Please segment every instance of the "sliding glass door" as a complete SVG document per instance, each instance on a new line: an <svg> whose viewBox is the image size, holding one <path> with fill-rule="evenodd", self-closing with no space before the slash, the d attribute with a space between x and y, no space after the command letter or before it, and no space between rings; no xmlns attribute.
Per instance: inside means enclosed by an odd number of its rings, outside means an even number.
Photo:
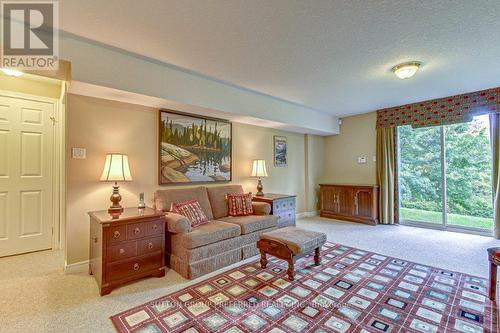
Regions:
<svg viewBox="0 0 500 333"><path fill-rule="evenodd" d="M399 157L400 164L399 169L400 209L400 219L437 224L442 224L443 198L442 156L441 141L441 127L435 127L419 128L415 129L410 126L398 127L400 152Z"/></svg>
<svg viewBox="0 0 500 333"><path fill-rule="evenodd" d="M475 117L471 122L452 125L438 126L415 129L409 126L398 128L399 140L399 172L400 218L402 223L413 223L442 228L487 231L493 228L492 188L491 179L491 151L489 139L489 126L488 115Z"/></svg>

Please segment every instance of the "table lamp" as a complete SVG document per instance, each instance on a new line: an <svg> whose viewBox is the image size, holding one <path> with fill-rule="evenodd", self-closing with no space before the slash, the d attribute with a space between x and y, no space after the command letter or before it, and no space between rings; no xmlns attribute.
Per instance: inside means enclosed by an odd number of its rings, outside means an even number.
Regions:
<svg viewBox="0 0 500 333"><path fill-rule="evenodd" d="M128 155L119 153L110 153L106 155L105 165L101 176L100 181L109 181L114 182L113 188L113 192L110 198L112 205L109 207L108 212L113 215L117 214L121 214L123 211L123 207L119 204L122 198L119 192L119 187L117 183L119 181L132 181L128 160Z"/></svg>
<svg viewBox="0 0 500 333"><path fill-rule="evenodd" d="M261 159L258 159L253 161L252 173L251 176L254 177L258 177L258 183L257 187L258 193L257 191L256 196L264 196L263 189L262 181L261 180L262 177L267 177L268 175L267 173L265 160Z"/></svg>

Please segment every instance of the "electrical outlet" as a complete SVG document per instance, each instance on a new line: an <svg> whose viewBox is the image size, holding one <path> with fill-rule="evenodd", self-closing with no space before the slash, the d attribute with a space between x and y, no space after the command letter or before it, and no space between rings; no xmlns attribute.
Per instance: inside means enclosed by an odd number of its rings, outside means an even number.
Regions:
<svg viewBox="0 0 500 333"><path fill-rule="evenodd" d="M72 158L75 159L86 159L86 149L84 148L72 148Z"/></svg>

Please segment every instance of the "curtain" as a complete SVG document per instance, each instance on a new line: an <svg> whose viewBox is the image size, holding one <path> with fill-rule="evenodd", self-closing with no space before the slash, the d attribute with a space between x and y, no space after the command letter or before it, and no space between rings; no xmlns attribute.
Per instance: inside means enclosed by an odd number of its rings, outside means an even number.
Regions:
<svg viewBox="0 0 500 333"><path fill-rule="evenodd" d="M376 127L393 127L409 125L413 127L422 127L469 122L474 116L484 114L493 114L500 113L500 87L490 89L426 101L383 109L377 111L377 120Z"/></svg>
<svg viewBox="0 0 500 333"><path fill-rule="evenodd" d="M500 239L500 169L500 114L489 114L490 122L490 136L492 152L492 176L493 198L493 205L494 209L493 213L494 219L494 234L495 238Z"/></svg>
<svg viewBox="0 0 500 333"><path fill-rule="evenodd" d="M377 182L379 186L379 223L384 224L396 224L398 219L397 217L396 178L396 133L397 129L394 127L382 127L377 128L376 147L376 158Z"/></svg>

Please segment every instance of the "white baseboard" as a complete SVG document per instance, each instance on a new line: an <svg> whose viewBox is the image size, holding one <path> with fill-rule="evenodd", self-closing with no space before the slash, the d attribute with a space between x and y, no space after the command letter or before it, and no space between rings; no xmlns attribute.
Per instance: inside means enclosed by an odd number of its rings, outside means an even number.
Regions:
<svg viewBox="0 0 500 333"><path fill-rule="evenodd" d="M296 219L304 218L309 217L311 217L319 215L319 210L317 210L315 211L305 212L296 214Z"/></svg>
<svg viewBox="0 0 500 333"><path fill-rule="evenodd" d="M75 274L79 273L88 272L89 259L84 261L78 262L77 263L69 264L65 263L64 270L66 274Z"/></svg>

